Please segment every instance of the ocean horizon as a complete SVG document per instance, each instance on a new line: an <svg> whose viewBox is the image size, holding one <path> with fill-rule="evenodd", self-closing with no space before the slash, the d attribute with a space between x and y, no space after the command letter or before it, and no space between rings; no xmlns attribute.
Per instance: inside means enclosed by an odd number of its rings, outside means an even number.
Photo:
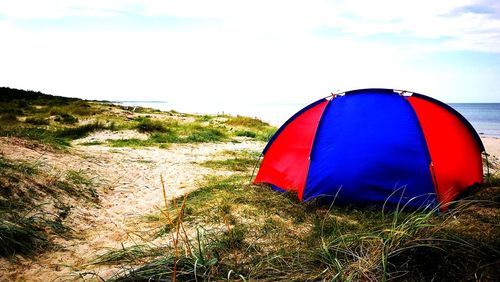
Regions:
<svg viewBox="0 0 500 282"><path fill-rule="evenodd" d="M257 118L276 126L280 126L294 114L306 106L308 103L262 103L250 102L245 104L234 102L213 103L209 102L175 102L153 101L113 101L113 103L134 107L146 107L166 111L174 110L180 112L199 114L223 114L247 116ZM500 103L446 103L456 110L466 118L480 135L496 137L500 137Z"/></svg>

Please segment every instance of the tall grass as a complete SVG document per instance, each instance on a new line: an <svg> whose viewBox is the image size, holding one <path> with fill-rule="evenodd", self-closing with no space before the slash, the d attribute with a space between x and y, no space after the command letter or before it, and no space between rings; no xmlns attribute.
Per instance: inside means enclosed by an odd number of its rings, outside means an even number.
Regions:
<svg viewBox="0 0 500 282"><path fill-rule="evenodd" d="M162 235L166 243L162 247L165 253L149 256L141 255L141 260L134 259L118 261L125 269L113 279L120 281L150 280L155 281L174 279L185 280L221 280L225 279L307 281L329 280L348 281L386 281L390 280L419 281L450 281L475 279L490 280L497 275L500 259L498 234L495 227L499 219L498 213L494 218L469 218L472 209L480 209L484 212L498 211L498 203L482 200L462 201L460 205L448 213L440 214L433 210L408 210L401 208L390 211L382 211L377 208L368 208L324 206L317 203L300 203L291 195L278 193L264 186L255 186L248 183L248 173L223 177L208 177L200 184L200 188L182 199L177 200L161 212L162 226L181 221L182 228L176 228L175 224ZM476 224L488 236L474 235L461 229L461 225ZM139 260L141 266L129 270L128 265L136 265Z"/></svg>
<svg viewBox="0 0 500 282"><path fill-rule="evenodd" d="M70 127L61 129L56 131L54 135L63 138L72 140L82 138L87 136L91 133L100 130L108 129L112 129L112 125L108 126L103 123L99 121L95 121L95 122L78 126L76 127Z"/></svg>
<svg viewBox="0 0 500 282"><path fill-rule="evenodd" d="M256 152L241 150L239 151L224 151L214 156L215 158L225 156L225 157L221 159L209 160L199 164L202 166L209 167L215 169L221 169L230 171L235 172L243 172L247 171L255 166L259 157L260 153Z"/></svg>
<svg viewBox="0 0 500 282"><path fill-rule="evenodd" d="M59 179L53 175L49 176L43 170L39 168L37 163L31 163L19 162L0 157L0 257L11 257L17 255L32 255L54 246L52 238L59 237L66 237L72 235L72 230L65 224L65 220L71 211L71 207L65 198L86 199L94 203L97 199L97 192L93 189L91 180L80 172L74 171L68 171L66 176Z"/></svg>

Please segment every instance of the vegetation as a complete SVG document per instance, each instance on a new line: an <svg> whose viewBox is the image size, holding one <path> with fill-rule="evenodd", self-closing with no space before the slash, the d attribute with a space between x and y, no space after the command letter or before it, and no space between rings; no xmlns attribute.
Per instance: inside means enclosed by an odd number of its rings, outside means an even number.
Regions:
<svg viewBox="0 0 500 282"><path fill-rule="evenodd" d="M499 275L500 251L500 232L498 228L500 203L497 189L485 188L469 199L463 200L448 213L440 214L436 210L422 211L399 209L390 211L373 208L362 210L355 207L325 206L315 202L300 203L293 194L281 194L265 186L256 186L249 183L249 171L224 177L209 176L200 184L200 188L184 198L173 201L165 200L165 208L158 214L148 216L157 224L157 234L166 244L156 245L134 245L110 251L97 258L94 263L101 263L122 265L123 271L112 278L117 281L136 281L140 280L161 281L175 278L180 281L193 280L267 280L305 281L328 280L351 281L379 281L384 280L421 281L492 280ZM489 217L477 216L488 213ZM223 169L232 169L230 165Z"/></svg>
<svg viewBox="0 0 500 282"><path fill-rule="evenodd" d="M54 120L55 121L65 124L74 124L78 122L78 118L72 115L65 113L60 114L62 115L57 115Z"/></svg>
<svg viewBox="0 0 500 282"><path fill-rule="evenodd" d="M37 141L56 149L63 149L69 147L72 140L83 138L94 132L102 130L122 130L131 129L149 135L146 140L139 139L109 140L106 144L113 147L140 147L149 146L165 148L174 143L195 143L235 141L234 137L244 137L262 141L267 141L277 129L258 119L238 116L198 116L183 114L174 111L164 112L142 108L131 109L106 103L90 102L72 98L66 98L47 95L41 93L7 88L0 88L0 94L4 95L0 101L0 136L13 136ZM113 113L113 109L122 111L123 115Z"/></svg>
<svg viewBox="0 0 500 282"><path fill-rule="evenodd" d="M68 236L71 230L65 225L64 221L69 214L71 207L61 199L63 195L71 198L86 199L93 202L97 201L97 195L91 186L92 182L79 172L69 171L67 176L56 179L38 170L37 165L13 161L0 156L0 257L10 257L16 255L29 255L43 250L53 245L49 239L50 236Z"/></svg>
<svg viewBox="0 0 500 282"><path fill-rule="evenodd" d="M200 165L216 169L221 169L229 171L241 172L246 171L256 166L261 152L239 151L224 151L213 157L223 157L223 159L210 160L202 163Z"/></svg>
<svg viewBox="0 0 500 282"><path fill-rule="evenodd" d="M198 189L182 198L168 200L164 191L162 208L155 213L141 216L139 224L146 224L154 228L134 244L124 244L118 249L107 249L90 263L106 265L121 266L122 270L111 279L118 281L189 281L220 280L311 281L326 280L349 281L419 281L494 280L499 277L500 261L500 198L498 188L490 187L499 183L494 170L499 169L497 160L490 161L491 174L486 186L456 203L449 212L410 210L327 206L317 202L300 203L294 194L278 193L267 186L250 184L251 173L261 153L250 151L222 151L199 165L217 170L216 176L208 176L198 184ZM236 116L201 116L139 108L133 109L97 102L51 96L36 92L0 88L0 136L12 136L29 140L28 144L55 149L67 149L73 140L80 139L98 131L134 130L142 134L140 138L101 141L83 140L82 145L129 147L167 147L175 143L236 142L247 140L267 141L277 129L259 119ZM52 238L74 236L65 221L71 213L71 201L85 205L99 204L100 198L95 188L95 181L83 171L70 169L58 175L50 175L37 164L12 160L0 155L0 257L12 258L44 251L54 246Z"/></svg>

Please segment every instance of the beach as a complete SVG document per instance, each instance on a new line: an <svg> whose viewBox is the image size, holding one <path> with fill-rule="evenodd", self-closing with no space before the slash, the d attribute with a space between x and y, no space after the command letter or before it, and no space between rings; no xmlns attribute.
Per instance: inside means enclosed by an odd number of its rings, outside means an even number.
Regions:
<svg viewBox="0 0 500 282"><path fill-rule="evenodd" d="M277 128L258 119L239 116L221 115L200 115L123 107L105 104L74 101L63 107L45 108L47 112L68 112L75 115L70 124L62 124L62 114L40 118L36 116L43 108L31 107L33 112L2 123L9 131L0 138L0 184L10 193L4 193L16 207L10 209L4 221L28 220L20 226L42 238L26 250L8 249L12 254L0 258L0 281L24 280L29 281L105 280L142 273L130 270L144 267L159 267L149 277L161 277L166 270L169 277L177 266L171 264L172 255L186 261L187 273L216 271L217 277L227 277L227 268L236 269L254 279L281 277L275 271L276 263L267 258L284 256L290 263L299 258L297 262L311 271L303 273L302 268L284 266L287 273L298 280L310 280L318 275L343 275L344 279L355 272L358 278L380 276L380 253L386 248L413 248L411 243L434 238L440 242L434 230L445 230L464 240L480 237L482 241L493 244L498 236L496 226L491 219L499 216L494 205L479 204L494 198L499 188L487 186L474 196L477 202L466 203L439 218L409 213L398 226L378 210L310 205L276 192L268 187L250 184L256 163L268 140ZM334 245L345 253L366 250L355 255L363 259L343 258L346 269L324 271L325 263L309 260L324 255L325 239L332 245L337 244L339 236L353 236L355 245ZM473 266L477 260L487 261L494 253L478 253L468 248L460 240L461 245L439 246L457 258L467 256ZM500 138L481 135L493 173L498 173L498 160L500 156ZM391 235L386 231L395 229L392 246L379 245ZM307 249L314 254L302 257L305 242L310 245ZM492 277L494 269L486 267L486 277ZM202 265L200 254L206 255L205 264L211 261L212 265ZM422 218L430 218L428 223L420 225ZM265 268L253 268L259 264L268 264ZM326 238L323 232L332 232Z"/></svg>
<svg viewBox="0 0 500 282"><path fill-rule="evenodd" d="M486 152L492 156L497 157L495 158L500 159L500 138L498 137L481 137L484 147L485 145Z"/></svg>

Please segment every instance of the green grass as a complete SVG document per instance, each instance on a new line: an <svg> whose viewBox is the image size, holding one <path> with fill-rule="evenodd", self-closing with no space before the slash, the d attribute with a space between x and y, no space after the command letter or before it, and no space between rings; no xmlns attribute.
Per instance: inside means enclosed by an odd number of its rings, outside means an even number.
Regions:
<svg viewBox="0 0 500 282"><path fill-rule="evenodd" d="M199 126L195 126L192 128L192 132L190 132L184 140L187 142L197 143L214 142L221 141L225 139L226 135L222 130L216 128L212 128Z"/></svg>
<svg viewBox="0 0 500 282"><path fill-rule="evenodd" d="M131 139L121 139L107 140L107 143L112 147L133 147L131 148L138 147L143 147L154 146L155 144L149 140L144 140L133 138L129 138Z"/></svg>
<svg viewBox="0 0 500 282"><path fill-rule="evenodd" d="M3 122L16 122L18 121L17 116L17 114L13 113L3 113L0 117L0 121Z"/></svg>
<svg viewBox="0 0 500 282"><path fill-rule="evenodd" d="M69 146L69 141L83 137L94 131L104 129L112 129L112 124L105 124L91 117L103 113L103 108L98 104L72 98L57 97L36 92L0 87L0 136L10 136L33 140L52 147L56 149L62 149ZM78 124L79 117L84 117L90 120L85 124Z"/></svg>
<svg viewBox="0 0 500 282"><path fill-rule="evenodd" d="M241 151L225 151L216 155L215 158L218 155L226 156L226 158L218 160L211 160L200 163L200 165L211 168L215 169L219 169L233 171L241 172L246 171L253 168L257 163L260 155L261 154L257 152Z"/></svg>
<svg viewBox="0 0 500 282"><path fill-rule="evenodd" d="M79 191L73 184L60 181L55 181L40 171L37 163L32 164L13 161L0 156L0 257L11 257L15 255L31 255L46 250L54 245L50 238L56 236L65 237L72 231L63 223L72 208L60 200L60 195L67 192L63 189L70 188L71 197L79 197L74 193ZM76 174L69 172L72 178L80 183L84 180ZM44 204L39 204L42 195L46 195ZM45 206L51 201L53 208L47 210Z"/></svg>
<svg viewBox="0 0 500 282"><path fill-rule="evenodd" d="M18 213L14 216L12 215L10 210L0 210L0 257L6 257L18 254L23 255L28 255L45 248L50 244L48 239L47 233L43 230L47 225L43 219L37 215L26 215Z"/></svg>
<svg viewBox="0 0 500 282"><path fill-rule="evenodd" d="M155 257L162 255L166 250L165 248L152 247L148 245L134 245L127 247L122 245L121 249L109 249L104 253L95 258L91 263L96 264L112 264L128 262L141 260L146 258Z"/></svg>
<svg viewBox="0 0 500 282"><path fill-rule="evenodd" d="M235 135L238 136L254 138L257 137L257 133L254 132L249 130L239 130L235 132Z"/></svg>
<svg viewBox="0 0 500 282"><path fill-rule="evenodd" d="M167 127L162 121L158 120L152 120L148 118L141 117L137 119L138 123L135 127L138 131L143 133L160 132L166 132L170 130Z"/></svg>
<svg viewBox="0 0 500 282"><path fill-rule="evenodd" d="M63 124L74 124L78 122L78 118L72 115L66 113L62 113L62 114L56 116L54 120Z"/></svg>
<svg viewBox="0 0 500 282"><path fill-rule="evenodd" d="M154 111L147 109L139 109L141 111L116 113L123 107L113 105L47 95L41 93L20 90L0 88L0 92L5 92L5 98L0 100L0 136L12 136L36 141L56 149L64 149L70 146L72 140L83 138L96 131L103 130L135 130L149 135L148 140L130 139L106 142L111 147L155 147L166 148L175 143L202 143L236 141L235 137L246 137L256 140L267 141L277 129L258 119L239 116L214 116L206 115L200 116L183 114L172 111L168 112ZM194 118L194 121L179 118L186 117ZM84 145L98 145L96 142Z"/></svg>
<svg viewBox="0 0 500 282"><path fill-rule="evenodd" d="M227 140L227 135L222 129L207 126L203 126L197 123L182 123L170 121L162 121L157 120L146 122L148 130L143 130L144 133L150 131L149 138L145 140L133 138L129 139L113 140L107 140L110 146L115 147L157 147L166 148L169 144L178 143L202 143L226 141ZM144 125L142 118L139 125ZM154 124L154 126L150 126L148 125Z"/></svg>
<svg viewBox="0 0 500 282"><path fill-rule="evenodd" d="M54 133L55 136L69 140L73 140L82 138L87 136L91 133L99 130L110 129L110 127L98 121L94 121L96 122L73 127L63 128L56 131Z"/></svg>
<svg viewBox="0 0 500 282"><path fill-rule="evenodd" d="M272 126L265 122L259 119L241 116L237 116L235 117L231 116L227 116L227 120L224 124L234 129L233 134L236 136L253 138L253 139L266 142L273 136L277 129L276 127Z"/></svg>
<svg viewBox="0 0 500 282"><path fill-rule="evenodd" d="M91 105L89 102L81 100L77 100L66 104L54 105L50 106L49 111L50 115L56 115L62 116L67 115L88 116L96 114L102 112Z"/></svg>
<svg viewBox="0 0 500 282"><path fill-rule="evenodd" d="M229 125L236 126L243 126L243 127L260 129L271 126L269 124L260 120L261 119L247 117L243 116L237 116L235 117L229 117L227 122L225 122Z"/></svg>
<svg viewBox="0 0 500 282"><path fill-rule="evenodd" d="M91 141L89 142L84 142L79 144L85 146L89 146L102 145L106 143L99 141Z"/></svg>
<svg viewBox="0 0 500 282"><path fill-rule="evenodd" d="M189 194L184 209L183 224L195 234L189 237L190 254L181 253L177 259L172 249L165 249L163 253L150 256L141 255L141 260L130 258L118 261L125 269L113 279L120 281L126 281L171 279L175 268L178 280L219 280L230 279L305 281L329 280L348 281L382 281L386 280L423 281L491 280L498 275L498 266L500 259L498 225L500 221L498 210L500 203L491 200L498 191L492 188L477 194L475 200L465 200L449 213L440 214L435 211L406 211L402 210L382 211L377 208L367 208L324 206L314 202L300 203L293 194L281 194L267 187L250 185L248 172L225 177L208 176L201 184L199 189ZM175 230L170 229L160 235L168 241ZM175 209L170 205L168 212L175 222ZM490 214L495 211L493 217L482 217L477 215L484 213ZM128 271L128 265L137 265L138 260L140 266ZM162 216L155 216L154 220L161 220ZM182 205L179 198L177 205Z"/></svg>
<svg viewBox="0 0 500 282"><path fill-rule="evenodd" d="M37 125L49 125L50 123L50 122L47 118L39 117L28 117L30 118L26 118L25 122L30 124Z"/></svg>
<svg viewBox="0 0 500 282"><path fill-rule="evenodd" d="M70 146L70 141L88 136L91 133L99 130L112 129L112 125L107 125L101 122L97 121L92 123L70 127L64 127L55 129L51 128L35 126L35 127L25 125L24 123L4 124L0 129L0 136L18 137L36 141L52 147L56 149L62 149Z"/></svg>

